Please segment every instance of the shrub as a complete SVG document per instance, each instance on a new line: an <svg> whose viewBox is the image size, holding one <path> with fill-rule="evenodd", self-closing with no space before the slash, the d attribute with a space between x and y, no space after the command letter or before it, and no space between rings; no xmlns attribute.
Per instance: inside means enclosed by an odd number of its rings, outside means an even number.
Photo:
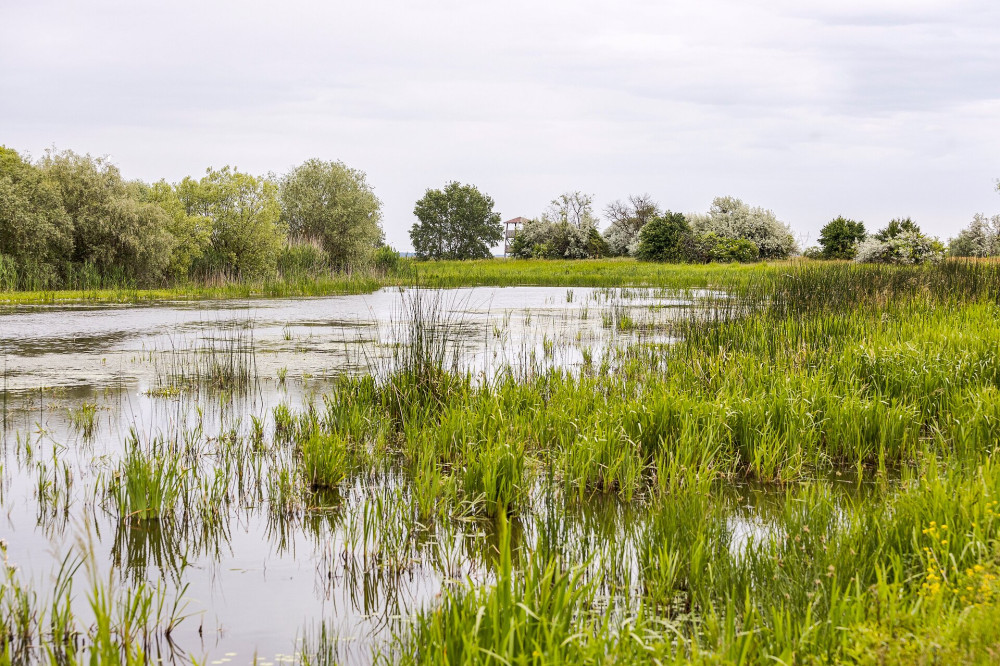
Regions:
<svg viewBox="0 0 1000 666"><path fill-rule="evenodd" d="M989 218L982 214L977 213L968 227L960 232L957 237L951 240L948 251L950 256L959 257L990 257L1000 255L1000 214Z"/></svg>
<svg viewBox="0 0 1000 666"><path fill-rule="evenodd" d="M757 207L751 207L739 199L731 197L718 197L713 202L708 215L692 215L687 218L692 231L699 235L704 236L711 233L721 238L748 240L757 247L761 259L777 259L786 258L797 250L796 244L788 225L780 222L772 211Z"/></svg>
<svg viewBox="0 0 1000 666"><path fill-rule="evenodd" d="M690 260L690 244L691 230L683 214L668 211L661 215L653 217L639 232L639 239L636 257L644 261L676 262Z"/></svg>
<svg viewBox="0 0 1000 666"><path fill-rule="evenodd" d="M391 273L395 272L399 269L400 261L400 254L390 246L384 245L375 250L372 259L374 268L383 273Z"/></svg>
<svg viewBox="0 0 1000 666"><path fill-rule="evenodd" d="M756 244L746 239L721 236L714 233L709 233L694 239L694 251L690 254L702 262L731 263L735 262L742 263L756 262L760 259L760 252Z"/></svg>
<svg viewBox="0 0 1000 666"><path fill-rule="evenodd" d="M877 236L861 241L856 248L855 261L861 263L918 264L939 261L943 256L943 245L936 239L930 238L917 231L901 231L896 236L890 236L885 240L879 240Z"/></svg>
<svg viewBox="0 0 1000 666"><path fill-rule="evenodd" d="M608 244L597 229L594 227L588 231L586 247L587 256L591 258L599 258L609 256L611 252Z"/></svg>
<svg viewBox="0 0 1000 666"><path fill-rule="evenodd" d="M329 271L330 267L328 257L318 242L314 241L289 242L280 252L277 259L277 270L284 277L312 275Z"/></svg>
<svg viewBox="0 0 1000 666"><path fill-rule="evenodd" d="M551 222L544 219L528 221L518 233L512 244L511 255L518 258L582 259L590 256L591 239L590 232L594 227L583 229L564 221Z"/></svg>
<svg viewBox="0 0 1000 666"><path fill-rule="evenodd" d="M826 259L854 259L855 245L866 238L866 232L863 222L858 222L839 216L826 224L821 230L819 242L822 249L821 256Z"/></svg>

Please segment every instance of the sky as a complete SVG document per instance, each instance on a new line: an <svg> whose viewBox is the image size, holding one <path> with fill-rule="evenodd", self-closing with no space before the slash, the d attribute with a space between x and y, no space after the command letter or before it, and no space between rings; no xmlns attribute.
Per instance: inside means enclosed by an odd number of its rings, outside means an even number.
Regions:
<svg viewBox="0 0 1000 666"><path fill-rule="evenodd" d="M840 214L877 229L894 217L911 216L925 231L946 239L965 227L975 213L1000 214L1000 3L995 0L773 0L481 2L477 0L198 2L0 0L0 143L37 158L49 147L111 157L127 178L174 181L228 164L256 174L285 172L307 159L339 160L364 172L382 203L387 242L408 251L414 201L451 180L474 184L492 197L503 218L537 216L561 192L577 190L593 195L598 214L614 199L647 192L667 210L705 212L715 196L731 195L772 210L793 228L802 245L815 244L822 224Z"/></svg>

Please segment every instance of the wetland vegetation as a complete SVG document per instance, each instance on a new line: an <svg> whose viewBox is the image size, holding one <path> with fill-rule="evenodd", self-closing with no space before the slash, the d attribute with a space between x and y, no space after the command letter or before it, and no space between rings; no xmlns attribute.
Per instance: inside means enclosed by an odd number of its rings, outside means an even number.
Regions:
<svg viewBox="0 0 1000 666"><path fill-rule="evenodd" d="M680 266L611 261L405 263L420 279L370 295L263 301L207 314L200 304L130 308L136 322L100 338L108 309L16 306L0 322L6 364L2 471L4 584L0 599L0 662L395 663L992 663L1000 649L1000 459L1000 264L958 261L906 266L807 261L748 266ZM67 352L39 351L16 336L56 327L56 317L65 318ZM363 314L348 324L340 309ZM86 329L94 342L68 337Z"/></svg>

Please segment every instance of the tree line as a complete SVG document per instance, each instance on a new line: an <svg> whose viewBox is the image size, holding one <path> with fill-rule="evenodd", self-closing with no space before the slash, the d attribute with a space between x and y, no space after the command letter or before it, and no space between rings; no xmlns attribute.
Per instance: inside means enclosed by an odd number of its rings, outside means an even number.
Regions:
<svg viewBox="0 0 1000 666"><path fill-rule="evenodd" d="M649 194L635 195L609 204L604 212L610 223L602 233L590 196L576 190L558 196L541 215L526 222L511 243L510 254L516 258L574 259L629 256L648 261L702 263L783 259L800 252L789 225L779 220L771 210L748 204L735 197L725 196L714 199L707 213L683 214L662 209ZM817 246L805 249L804 256L815 259L837 259L873 263L920 263L939 260L947 254L956 257L1000 257L1000 216L975 215L971 224L946 245L936 238L925 235L911 218L895 218L874 234L868 234L863 222L838 216L823 226ZM413 211L418 220L409 231L418 259L469 259L491 257L491 248L504 238L500 215L493 210L494 200L474 186L450 182L442 189L428 189Z"/></svg>
<svg viewBox="0 0 1000 666"><path fill-rule="evenodd" d="M381 204L363 172L338 161L308 160L282 176L250 174L228 166L174 183L127 180L108 159L52 149L35 161L0 145L0 289L88 288L107 285L150 286L211 279L256 280L368 268L390 270L398 264L398 253L384 245ZM513 257L570 259L632 256L641 260L684 262L747 262L785 258L800 252L791 229L770 210L728 196L716 198L706 213L682 214L663 209L647 193L612 202L603 212L609 223L603 232L590 195L575 191L557 196L542 214L528 221L511 242ZM818 246L805 249L805 257L891 263L921 263L945 256L1000 257L1000 216L979 215L947 245L924 234L910 218L894 219L876 233L868 234L864 223L839 216L822 227ZM493 199L473 185L450 182L440 189L428 189L415 206L410 238L419 259L471 259L492 257L492 248L503 240L503 225Z"/></svg>
<svg viewBox="0 0 1000 666"><path fill-rule="evenodd" d="M209 168L201 178L187 177L176 183L126 180L115 165L104 158L51 149L35 162L8 148L0 146L0 286L9 289L41 289L93 287L108 284L154 285L220 277L256 280L283 274L349 269L369 265L391 265L397 254L383 246L382 205L369 185L363 172L336 161L308 160L281 177L250 174L231 167Z"/></svg>

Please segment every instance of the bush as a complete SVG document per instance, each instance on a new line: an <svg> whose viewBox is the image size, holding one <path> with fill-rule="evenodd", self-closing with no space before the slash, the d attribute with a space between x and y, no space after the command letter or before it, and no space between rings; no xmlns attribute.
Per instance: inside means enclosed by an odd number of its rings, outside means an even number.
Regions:
<svg viewBox="0 0 1000 666"><path fill-rule="evenodd" d="M861 263L915 264L939 261L943 256L943 245L936 239L930 238L917 231L902 231L895 236L890 236L885 240L879 240L877 236L862 241L856 246L855 261Z"/></svg>
<svg viewBox="0 0 1000 666"><path fill-rule="evenodd" d="M601 258L611 255L611 251L608 244L600 233L596 228L591 228L588 233L586 247L588 257L593 258Z"/></svg>
<svg viewBox="0 0 1000 666"><path fill-rule="evenodd" d="M759 250L755 243L746 239L721 236L714 233L709 233L694 239L689 255L692 261L698 261L704 263L714 262L719 263L749 263L757 261L761 258Z"/></svg>
<svg viewBox="0 0 1000 666"><path fill-rule="evenodd" d="M701 236L712 234L719 238L747 240L757 247L760 259L782 259L797 251L796 243L788 226L778 220L773 212L759 207L751 207L739 199L731 197L718 197L713 202L708 215L692 215L687 218L693 232ZM749 251L749 246L743 246L737 254Z"/></svg>
<svg viewBox="0 0 1000 666"><path fill-rule="evenodd" d="M692 260L690 249L691 230L683 214L667 211L663 215L655 216L640 230L638 246L635 255L639 259L645 261L676 262Z"/></svg>
<svg viewBox="0 0 1000 666"><path fill-rule="evenodd" d="M330 268L328 257L318 241L301 241L287 244L280 252L277 259L277 269L280 275L286 278L293 276L308 276L328 272Z"/></svg>
<svg viewBox="0 0 1000 666"><path fill-rule="evenodd" d="M858 243L866 238L866 232L863 222L858 222L839 216L826 224L821 230L819 241L822 250L821 257L827 259L854 259L855 247Z"/></svg>
<svg viewBox="0 0 1000 666"><path fill-rule="evenodd" d="M580 259L589 257L592 244L595 250L601 248L591 243L590 227L585 231L577 226L564 221L552 222L543 219L528 221L517 234L512 244L510 255L519 258Z"/></svg>
<svg viewBox="0 0 1000 666"><path fill-rule="evenodd" d="M949 244L949 255L956 257L991 257L1000 255L1000 215L996 215L991 218L977 213L968 227L960 232Z"/></svg>
<svg viewBox="0 0 1000 666"><path fill-rule="evenodd" d="M400 254L390 246L384 245L375 250L372 260L375 269L383 273L393 273L399 270L400 262Z"/></svg>

